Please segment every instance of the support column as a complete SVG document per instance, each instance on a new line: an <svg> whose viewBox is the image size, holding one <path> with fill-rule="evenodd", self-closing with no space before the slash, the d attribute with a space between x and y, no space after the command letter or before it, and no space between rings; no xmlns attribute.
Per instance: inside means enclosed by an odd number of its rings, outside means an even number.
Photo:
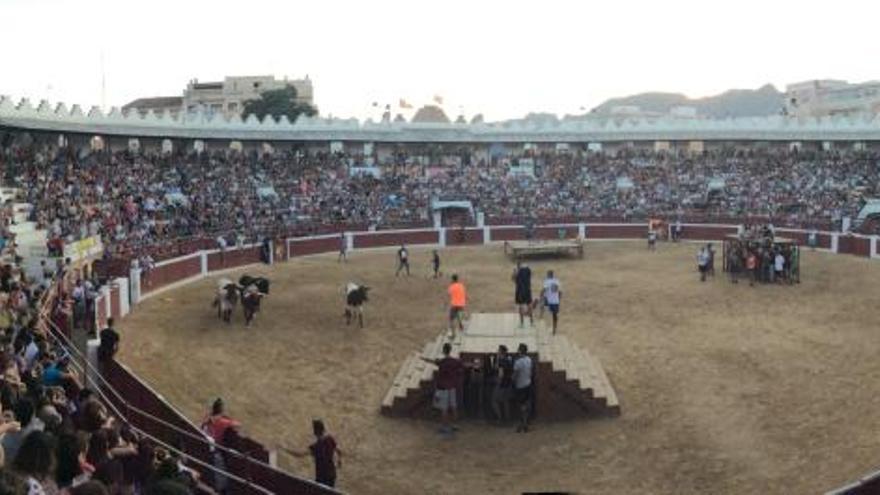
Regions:
<svg viewBox="0 0 880 495"><path fill-rule="evenodd" d="M873 258L878 257L878 236L874 235L876 236L871 236L870 241L870 257Z"/></svg>
<svg viewBox="0 0 880 495"><path fill-rule="evenodd" d="M200 254L200 271L202 276L208 276L208 255L206 251L200 251L199 256Z"/></svg>
<svg viewBox="0 0 880 495"><path fill-rule="evenodd" d="M102 295L104 300L105 308L105 314L107 318L112 318L111 290L109 285L105 285L101 290ZM97 330L99 331L102 329L98 328Z"/></svg>
<svg viewBox="0 0 880 495"><path fill-rule="evenodd" d="M119 307L119 317L121 318L127 315L130 311L130 305L129 292L130 288L128 279L122 277L114 279L114 284L118 287Z"/></svg>
<svg viewBox="0 0 880 495"><path fill-rule="evenodd" d="M129 291L131 306L137 305L140 300L141 296L140 286L141 286L141 268L133 268L130 270L129 285Z"/></svg>
<svg viewBox="0 0 880 495"><path fill-rule="evenodd" d="M100 346L100 339L98 338L86 340L86 357L88 364L86 368L85 384L84 385L95 390L100 387L100 382L98 378L99 363L98 356L98 350Z"/></svg>
<svg viewBox="0 0 880 495"><path fill-rule="evenodd" d="M440 247L446 247L446 228L439 228L438 231L438 242Z"/></svg>
<svg viewBox="0 0 880 495"><path fill-rule="evenodd" d="M831 236L831 244L830 248L833 253L838 253L839 239L839 234L837 233L832 233Z"/></svg>
<svg viewBox="0 0 880 495"><path fill-rule="evenodd" d="M579 223L578 226L578 235L579 239L585 239L586 237L586 225L583 223Z"/></svg>
<svg viewBox="0 0 880 495"><path fill-rule="evenodd" d="M491 242L491 230L488 226L483 226L483 244L487 244Z"/></svg>
<svg viewBox="0 0 880 495"><path fill-rule="evenodd" d="M351 233L345 233L346 243L346 250L349 252L353 251L354 247L354 235Z"/></svg>

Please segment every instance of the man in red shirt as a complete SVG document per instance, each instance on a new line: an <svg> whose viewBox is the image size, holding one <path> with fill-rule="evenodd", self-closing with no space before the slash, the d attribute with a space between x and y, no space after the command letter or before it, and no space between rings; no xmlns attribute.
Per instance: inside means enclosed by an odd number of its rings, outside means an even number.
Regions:
<svg viewBox="0 0 880 495"><path fill-rule="evenodd" d="M746 265L748 276L749 276L750 286L754 286L754 283L757 277L757 259L755 255L752 251L749 251L747 256Z"/></svg>
<svg viewBox="0 0 880 495"><path fill-rule="evenodd" d="M338 447L333 437L327 433L322 420L313 420L312 425L316 441L309 446L308 450L284 449L292 455L296 457L305 457L311 455L315 463L315 481L321 484L331 487L335 487L337 473L336 472L337 468L341 468L341 462L342 452Z"/></svg>
<svg viewBox="0 0 880 495"><path fill-rule="evenodd" d="M447 435L458 429L452 424L457 418L457 391L464 377L465 366L460 359L451 357L451 344L447 342L443 346L442 350L444 358L438 359L420 358L425 361L438 366L436 385L433 403L435 408L439 409L441 413L441 424L440 433Z"/></svg>
<svg viewBox="0 0 880 495"><path fill-rule="evenodd" d="M217 398L212 405L211 412L202 423L202 430L212 439L214 444L224 446L224 439L229 431L240 427L240 422L231 418L224 413L224 403L221 398ZM225 460L222 450L212 447L212 455L214 467L218 470L214 473L214 488L220 493L224 493L228 486L228 481L222 473L226 470Z"/></svg>

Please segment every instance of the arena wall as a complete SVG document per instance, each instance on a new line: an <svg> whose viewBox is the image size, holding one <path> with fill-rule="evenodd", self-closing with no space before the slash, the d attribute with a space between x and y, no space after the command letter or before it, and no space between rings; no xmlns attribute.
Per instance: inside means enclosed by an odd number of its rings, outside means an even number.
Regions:
<svg viewBox="0 0 880 495"><path fill-rule="evenodd" d="M424 230L411 230L392 232L382 232L384 231L360 233L360 232L352 234L354 240L353 245L354 249L363 248L398 246L404 244L410 245L433 244L440 244L440 232L433 229L426 229Z"/></svg>

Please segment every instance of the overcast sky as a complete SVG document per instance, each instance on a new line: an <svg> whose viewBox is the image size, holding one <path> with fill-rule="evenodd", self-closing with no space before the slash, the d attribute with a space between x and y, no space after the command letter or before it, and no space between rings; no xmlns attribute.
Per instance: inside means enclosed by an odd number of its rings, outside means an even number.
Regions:
<svg viewBox="0 0 880 495"><path fill-rule="evenodd" d="M681 92L696 98L732 88L756 88L769 82L781 89L788 83L815 78L835 78L861 81L879 78L877 26L880 2L866 1L699 0L517 1L492 2L487 0L393 1L143 0L0 0L0 44L3 54L0 69L0 94L92 106L102 104L101 57L103 52L107 107L121 105L137 97L180 95L189 79L212 80L228 75L270 74L312 78L319 112L336 116L376 117L372 102L396 104L401 97L419 106L441 94L447 115L484 113L490 120L517 117L529 112L580 113L611 97L652 90Z"/></svg>

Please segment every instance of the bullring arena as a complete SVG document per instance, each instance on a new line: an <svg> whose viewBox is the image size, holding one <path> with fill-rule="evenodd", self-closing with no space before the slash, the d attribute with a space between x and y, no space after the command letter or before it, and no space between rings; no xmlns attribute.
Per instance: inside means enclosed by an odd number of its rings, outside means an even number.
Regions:
<svg viewBox="0 0 880 495"><path fill-rule="evenodd" d="M880 121L749 119L708 120L682 127L676 120L652 119L614 125L593 121L541 125L357 123L330 119L213 118L58 107L0 98L0 160L14 187L0 188L0 216L14 244L0 250L5 264L47 284L32 303L36 316L27 332L49 340L52 352L37 350L54 367L68 356L107 413L145 439L184 459L203 481L200 494L227 483L228 494L588 493L876 493L880 488L880 421L876 414L880 387L875 332L880 202L868 202L876 190ZM431 368L406 368L424 350L435 356L446 327L446 289L451 273L460 274L470 293L467 316L497 314L508 323L515 320L511 272L518 257L533 267L533 287L552 268L564 287L559 334L550 348L567 380L557 389L542 389L543 349L537 349L536 416L528 434L471 414L451 438L441 436L425 402L434 380ZM697 249L759 224L798 247L800 284L731 284L722 269L702 283L696 269ZM253 325L246 329L239 310L229 324L220 321L212 304L220 278L238 279L242 274L271 278L272 286ZM323 419L345 453L336 489L312 482L313 462L286 453L307 446L313 418ZM242 426L231 439L208 439L199 425L218 396ZM362 330L343 321L343 289L349 281L371 287ZM547 408L546 396L572 398L568 383L593 381L601 384L572 399L599 403L602 415L586 406L569 415ZM118 355L99 358L100 340L85 330L104 328L111 316L122 335ZM75 282L95 273L93 306L74 310ZM404 243L411 251L412 276L395 277L397 249ZM430 255L438 249L443 277L431 278ZM410 382L418 392L396 400L392 391ZM530 338L546 344L546 319ZM648 250L647 239L660 226L658 249ZM827 181L805 181L816 169ZM348 261L338 260L341 245L347 246ZM859 221L851 230L840 215Z"/></svg>
<svg viewBox="0 0 880 495"><path fill-rule="evenodd" d="M413 247L413 277L394 278L394 248L354 250L348 263L337 263L334 241L324 239L291 241L291 260L271 266L250 266L233 272L272 276L273 288L254 327L245 330L239 313L231 326L218 321L208 303L215 275L154 293L123 323L123 361L196 422L213 396L235 397L231 412L245 422L247 433L273 449L306 441L302 426L315 416L323 417L345 443L347 461L341 472L341 489L353 493L452 493L467 489L482 493L509 493L509 489L609 493L805 493L859 476L871 462L854 454L878 443L865 433L878 427L873 415L875 388L862 378L880 372L874 360L872 295L878 268L865 257L835 256L826 250L805 253L800 286L730 285L720 271L715 280L701 285L693 268L696 243L663 243L656 252L647 252L643 241L587 242L585 259L531 260L536 275L554 268L566 287L560 332L600 357L619 394L623 412L620 417L559 422L536 422L535 430L526 436L476 420L465 422L455 442L438 440L432 422L381 417L378 406L403 357L445 328L443 308L445 281L429 278L429 249ZM444 273L461 273L472 295L471 312L511 312L510 263L499 244L442 249ZM341 286L353 279L373 287L364 330L345 326L341 314ZM429 232L365 236L354 245L431 240ZM634 226L607 227L607 236L639 235ZM310 467L282 455L279 465L304 473ZM174 278L160 266L153 275L156 287ZM708 237L712 230L685 227L686 235ZM516 461L499 463L498 452L517 452ZM833 236L822 235L822 243L829 248ZM322 250L330 254L299 255Z"/></svg>

